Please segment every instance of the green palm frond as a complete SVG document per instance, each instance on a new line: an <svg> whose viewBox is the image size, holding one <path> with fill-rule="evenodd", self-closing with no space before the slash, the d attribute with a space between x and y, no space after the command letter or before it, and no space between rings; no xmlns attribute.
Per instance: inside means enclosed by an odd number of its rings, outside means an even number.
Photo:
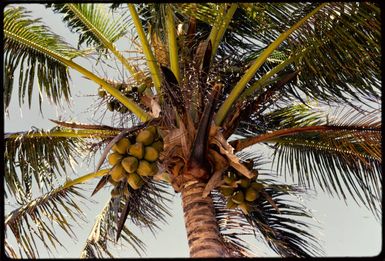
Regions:
<svg viewBox="0 0 385 261"><path fill-rule="evenodd" d="M27 95L29 107L31 106L33 87L35 77L37 77L39 88L39 102L41 105L43 92L56 104L63 98L68 101L70 94L68 67L49 55L53 53L57 56L62 57L69 60L83 53L71 47L58 36L49 30L49 28L42 24L39 19L34 20L30 18L27 11L22 7L10 7L4 11L4 58L5 62L4 79L4 89L5 109L9 106L11 98L15 73L17 69L20 74L18 82L19 88L18 93L20 106L24 101ZM33 47L33 45L41 47L38 49Z"/></svg>
<svg viewBox="0 0 385 261"><path fill-rule="evenodd" d="M315 235L311 233L312 227L309 223L304 220L312 218L310 211L304 206L288 198L299 193L301 190L293 186L274 184L270 182L265 185L265 193L269 195L276 205L273 206L265 197L261 197L254 202L250 212L245 217L250 224L255 228L257 232L262 234L270 248L283 257L298 257L319 256L322 252L318 241Z"/></svg>
<svg viewBox="0 0 385 261"><path fill-rule="evenodd" d="M79 46L84 43L88 46L95 46L99 49L106 50L106 43L114 43L124 35L127 33L128 25L123 22L123 17L119 17L118 19L112 19L112 16L109 16L105 4L80 4L64 3L58 4L48 4L47 7L52 7L54 11L59 12L64 14L63 21L65 21L70 29L79 34Z"/></svg>
<svg viewBox="0 0 385 261"><path fill-rule="evenodd" d="M212 197L217 220L222 239L228 250L230 255L228 256L237 257L251 257L255 256L252 254L251 247L247 242L240 237L242 235L254 235L254 231L250 224L245 219L241 211L237 209L228 209L226 206L226 201L222 194L216 190L211 191L211 197Z"/></svg>
<svg viewBox="0 0 385 261"><path fill-rule="evenodd" d="M166 223L166 216L171 216L165 204L171 200L167 197L170 193L166 190L167 184L148 179L140 189L134 190L128 186L129 194L128 198L122 195L120 198L112 198L107 204L98 218L85 246L82 253L82 257L90 257L95 256L99 259L105 255L111 256L107 246L108 241L116 243L116 237L123 238L140 256L145 249L144 243L130 231L125 223L127 219L134 225L140 228L145 228L150 230L155 235L157 229L159 229L159 223Z"/></svg>
<svg viewBox="0 0 385 261"><path fill-rule="evenodd" d="M358 198L361 204L371 209L374 214L379 214L378 204L381 199L381 186L382 176L381 165L382 161L381 144L382 137L381 132L381 123L377 111L364 115L360 115L351 111L347 111L343 116L330 119L328 125L332 129L315 132L300 132L271 139L270 141L275 143L274 159L277 163L277 168L280 173L289 173L298 177L298 181L302 185L310 186L310 181L313 185L316 183L324 190L331 194L335 193L345 199L348 192L355 200Z"/></svg>
<svg viewBox="0 0 385 261"><path fill-rule="evenodd" d="M5 169L4 176L8 191L14 195L19 202L24 202L30 199L33 180L34 178L39 188L43 190L43 186L48 190L52 189L53 182L57 176L67 172L69 166L71 169L77 161L76 159L85 152L86 146L86 139L96 139L107 138L115 135L121 131L107 130L75 130L56 127L47 131L35 129L26 132L14 133L5 133L5 148L4 155Z"/></svg>
<svg viewBox="0 0 385 261"><path fill-rule="evenodd" d="M96 221L87 239L86 244L82 251L80 258L104 258L102 257L114 258L108 247L108 241L114 242L114 236L116 232L115 220L111 213L111 210L113 206L113 200L109 199L107 203L100 213L96 218ZM122 228L122 234L121 236L139 255L145 250L143 242L130 231L126 225Z"/></svg>
<svg viewBox="0 0 385 261"><path fill-rule="evenodd" d="M56 248L58 246L62 246L62 242L58 237L57 233L55 233L54 228L58 227L71 237L76 239L76 234L72 229L72 225L67 221L71 220L79 224L79 218L84 220L84 215L82 210L74 200L74 196L84 198L75 187L67 188L60 187L31 201L17 209L13 210L10 214L5 217L5 230L10 229L12 232L18 244L21 255L24 253L28 258L35 258L40 254L36 242L40 241L50 253L52 248Z"/></svg>

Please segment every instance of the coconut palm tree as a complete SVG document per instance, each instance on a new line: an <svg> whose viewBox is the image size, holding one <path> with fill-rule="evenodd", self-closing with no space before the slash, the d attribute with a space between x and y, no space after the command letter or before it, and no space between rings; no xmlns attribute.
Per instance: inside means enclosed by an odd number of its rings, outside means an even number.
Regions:
<svg viewBox="0 0 385 261"><path fill-rule="evenodd" d="M295 200L295 196L317 187L329 194L344 199L350 194L358 204L369 208L375 216L380 216L381 185L381 112L368 106L380 102L380 7L373 3L329 3L289 3L113 4L108 13L102 4L48 4L71 30L79 36L79 46L73 47L39 20L31 19L26 8L17 5L9 6L4 10L4 99L6 113L13 92L18 94L20 105L27 99L29 106L38 89L40 104L43 94L56 105L71 98L70 68L100 86L98 103L93 106L100 111L111 110L116 120L116 126L52 120L58 126L49 130L34 129L15 133L5 133L5 171L6 197L14 198L19 206L5 216L5 249L8 256L19 256L7 239L12 232L22 256L38 257L37 240L48 249L63 244L52 229L61 229L70 235L74 234L71 223L77 222L83 212L78 199L85 199L85 192L80 191L82 184L98 179L93 195L103 188L111 190L111 194L90 233L81 257L110 257L109 243L124 241L140 252L143 242L128 227L126 221L155 230L158 223L167 217L168 186L181 195L191 257L238 257L254 256L242 235L253 235L264 238L268 246L279 255L303 257L323 254L307 220L312 217L307 207ZM74 162L85 155L96 158L99 151L100 155L94 172L59 183L60 175L68 172ZM96 73L96 66L109 66L130 75L119 81ZM128 55L114 44L122 37L130 37L134 53ZM277 175L289 175L296 181L292 184L277 182ZM79 61L86 58L95 65L86 69ZM273 152L273 158L265 157L265 148ZM33 197L34 187L41 195ZM266 168L273 161L275 169ZM14 83L15 73L20 74Z"/></svg>

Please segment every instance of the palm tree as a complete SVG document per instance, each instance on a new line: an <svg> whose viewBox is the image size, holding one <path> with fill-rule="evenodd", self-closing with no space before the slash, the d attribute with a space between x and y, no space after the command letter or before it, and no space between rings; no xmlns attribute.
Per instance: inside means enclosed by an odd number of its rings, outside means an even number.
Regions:
<svg viewBox="0 0 385 261"><path fill-rule="evenodd" d="M358 204L369 208L375 216L380 217L381 183L381 129L380 112L367 105L378 103L380 96L380 27L380 7L373 3L254 3L212 4L113 4L108 13L102 4L50 4L46 6L61 15L66 26L79 35L79 46L72 47L39 20L31 19L26 8L16 5L7 7L4 12L4 99L6 112L16 85L20 105L27 97L29 106L38 86L40 104L43 94L56 105L71 98L69 69L73 69L89 80L99 85L97 110L112 111L117 123L113 126L52 120L58 126L50 130L33 129L23 132L5 133L5 171L6 197L13 197L19 205L5 217L5 233L13 232L21 255L38 257L37 240L48 249L62 244L52 228L60 228L70 235L74 234L70 222L77 222L83 211L78 202L86 196L80 189L83 183L100 178L92 196L104 187L111 190L111 194L90 233L81 257L110 257L109 242L124 241L140 252L143 242L127 227L126 220L155 231L158 222L166 220L169 185L182 196L184 216L191 257L240 257L253 255L241 235L258 235L264 238L271 249L281 256L314 256L322 253L319 242L313 235L307 222L311 215L307 208L291 198L318 186L327 193L345 199L349 193ZM74 162L85 155L94 158L101 154L94 172L60 183L59 176L68 172ZM120 81L103 76L75 61L86 58L96 66L108 66L131 75ZM122 37L130 37L135 50L129 57L114 44ZM284 184L277 181L275 174L293 176L296 184ZM5 236L5 252L13 258L18 255ZM272 159L264 157L262 146L274 152ZM42 195L33 198L32 192L36 186ZM273 162L277 170L267 169L264 165ZM16 71L20 77L14 82Z"/></svg>

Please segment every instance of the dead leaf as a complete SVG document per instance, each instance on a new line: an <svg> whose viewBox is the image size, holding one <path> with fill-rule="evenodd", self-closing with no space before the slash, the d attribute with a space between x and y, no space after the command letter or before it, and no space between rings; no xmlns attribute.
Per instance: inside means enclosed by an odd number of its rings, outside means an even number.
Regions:
<svg viewBox="0 0 385 261"><path fill-rule="evenodd" d="M231 166L235 169L241 174L250 179L254 178L255 174L251 171L239 161L239 158L233 153L234 149L233 148L224 138L220 132L217 132L216 136L212 138L212 143L216 144L219 147L221 154L225 155L229 161L230 165Z"/></svg>

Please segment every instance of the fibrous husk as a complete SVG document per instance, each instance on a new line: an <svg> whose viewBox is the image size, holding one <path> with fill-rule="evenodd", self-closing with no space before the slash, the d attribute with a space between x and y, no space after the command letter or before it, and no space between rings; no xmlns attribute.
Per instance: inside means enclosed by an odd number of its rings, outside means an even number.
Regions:
<svg viewBox="0 0 385 261"><path fill-rule="evenodd" d="M122 139L117 142L117 143L113 145L112 150L116 152L121 154L125 154L126 153L129 146L131 144L128 138L122 138Z"/></svg>
<svg viewBox="0 0 385 261"><path fill-rule="evenodd" d="M136 157L138 159L142 159L144 155L144 147L143 143L139 142L137 142L129 147L128 153L132 156Z"/></svg>
<svg viewBox="0 0 385 261"><path fill-rule="evenodd" d="M111 178L115 181L118 182L122 180L126 177L126 172L123 167L120 163L118 163L111 169L110 174Z"/></svg>
<svg viewBox="0 0 385 261"><path fill-rule="evenodd" d="M142 176L152 176L156 174L158 170L158 169L155 163L151 163L145 160L141 160L137 169L137 173Z"/></svg>
<svg viewBox="0 0 385 261"><path fill-rule="evenodd" d="M146 146L150 145L154 140L154 136L155 136L152 132L146 129L145 129L141 131L140 131L136 137L136 142L138 143L142 143Z"/></svg>
<svg viewBox="0 0 385 261"><path fill-rule="evenodd" d="M127 171L128 173L132 173L136 171L138 167L139 161L138 163L138 159L134 157L128 156L129 157L125 157L121 162L122 165L126 172Z"/></svg>
<svg viewBox="0 0 385 261"><path fill-rule="evenodd" d="M154 162L155 161L159 158L159 154L157 150L151 146L146 146L148 147L145 147L144 155L144 159L150 162Z"/></svg>
<svg viewBox="0 0 385 261"><path fill-rule="evenodd" d="M121 161L121 160L123 157L123 155L116 152L113 153L112 153L108 156L108 160L109 164L113 166L114 165Z"/></svg>
<svg viewBox="0 0 385 261"><path fill-rule="evenodd" d="M135 190L139 189L144 183L144 180L138 174L134 172L135 173L129 173L127 180L128 184Z"/></svg>

